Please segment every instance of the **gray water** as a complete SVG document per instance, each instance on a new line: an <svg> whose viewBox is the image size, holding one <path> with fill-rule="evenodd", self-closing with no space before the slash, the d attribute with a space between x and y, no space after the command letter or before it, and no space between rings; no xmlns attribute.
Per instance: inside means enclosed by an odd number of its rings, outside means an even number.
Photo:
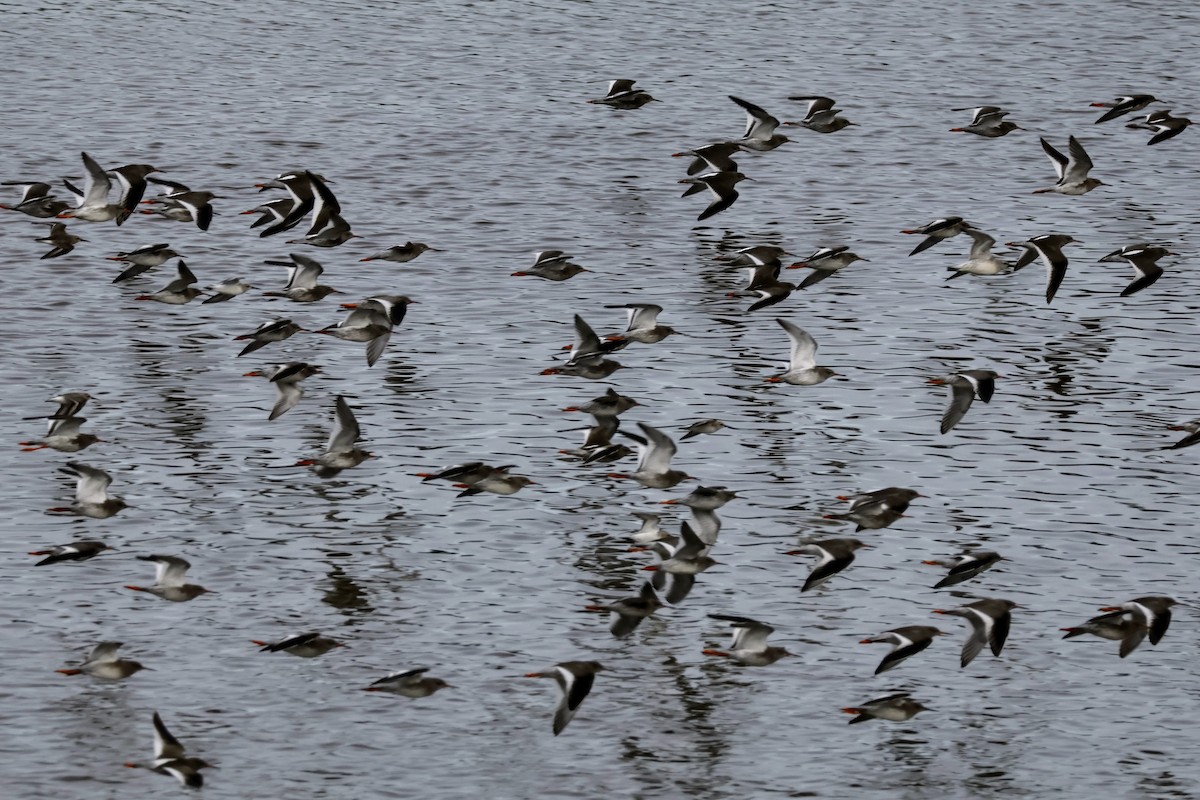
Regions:
<svg viewBox="0 0 1200 800"><path fill-rule="evenodd" d="M1197 133L1151 148L1119 122L1098 126L1089 103L1136 90L1158 94L1179 114L1197 113L1196 14L1183 5L1142 2L998 3L717 3L83 3L2 7L6 59L0 176L6 180L80 177L82 149L107 166L149 161L171 179L221 194L212 230L139 216L125 225L72 223L89 241L65 258L44 261L28 217L2 215L6 461L2 729L6 797L108 798L185 792L166 777L120 767L149 757L154 709L192 752L217 763L203 792L209 798L697 797L1196 797L1200 790L1192 723L1200 707L1194 669L1196 609L1180 608L1168 637L1120 661L1114 642L1058 638L1101 606L1148 594L1194 597L1196 450L1167 451L1170 425L1200 415L1195 386ZM613 385L643 403L624 417L679 434L686 423L715 415L733 429L682 443L675 466L742 495L725 509L718 561L687 600L618 642L583 605L636 592L645 558L625 552L634 512L688 490L646 491L631 483L561 459L582 420L559 409L601 394L607 383L539 374L571 339L575 312L603 333L620 329L627 301L657 301L681 336L623 351ZM348 293L307 307L262 297L283 275L261 261L301 249L247 230L255 183L296 167L327 175L361 241L318 252L328 283ZM793 144L740 161L752 178L733 209L697 225L702 198L678 198L679 150L740 135L744 115L724 96L734 93L793 120L804 110L787 95L831 94L859 126L828 136L793 128ZM1058 231L1078 238L1060 296L1047 308L1040 265L1005 278L942 280L968 249L961 237L909 259L914 240L896 231L957 213L1005 241ZM779 243L799 255L843 243L870 260L753 315L715 256L754 243ZM821 592L799 593L811 562L782 555L805 535L849 535L836 495L896 485L927 495ZM943 572L919 563L979 543L1008 559L959 590L1019 602L1005 654L957 667L964 624L929 612L967 601L930 588ZM377 367L366 369L361 346L303 334L239 360L233 337L279 315L314 329L342 318L335 301L387 291L418 299ZM169 281L167 267L122 287L105 256L149 242L171 242L205 284L242 274L259 288L227 304L172 307L132 299ZM290 464L323 448L336 393L350 397L375 460L326 481ZM47 398L69 388L93 393L86 428L107 440L76 456L14 447L38 434ZM727 638L710 611L767 620L796 658L745 670L699 652ZM108 521L45 515L73 492L56 468L71 458L108 470L131 507ZM538 482L517 495L464 497L412 474L471 458L509 464ZM554 685L518 676L578 657L608 665L568 730L551 736ZM1070 133L1084 141L1106 186L1082 198L1030 194L1054 179L1036 137L1064 146ZM841 377L814 388L765 384L788 354L777 316L807 328ZM996 394L946 436L936 432L947 394L925 380L972 366L1001 372ZM177 605L120 587L150 581L148 553L181 554L213 594ZM1121 299L1129 268L1094 260L1125 243L1164 239L1179 255L1152 289ZM885 648L857 640L903 624L939 624L952 635L885 676L871 676ZM289 359L322 365L296 410L267 424L273 389L242 372ZM54 673L106 638L153 669L116 685ZM909 722L849 726L839 708L905 688L933 708ZM422 665L457 687L417 701L359 691L386 671ZM952 107L1002 103L1024 129L996 141L946 132L967 120ZM316 629L350 644L314 661L260 652L249 642ZM119 549L85 564L34 569L27 549L97 537ZM595 271L560 285L508 275L551 247ZM613 77L635 78L662 102L629 113L586 104ZM445 249L404 266L357 259L410 238Z"/></svg>

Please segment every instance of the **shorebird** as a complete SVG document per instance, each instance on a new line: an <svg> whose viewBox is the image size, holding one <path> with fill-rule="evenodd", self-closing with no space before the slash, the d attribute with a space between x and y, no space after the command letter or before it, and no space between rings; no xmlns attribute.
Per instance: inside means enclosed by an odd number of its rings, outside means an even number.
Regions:
<svg viewBox="0 0 1200 800"><path fill-rule="evenodd" d="M1072 236L1061 234L1044 234L1032 238L1024 242L1007 242L1008 247L1026 248L1026 252L1014 265L1014 271L1021 268L1039 256L1047 269L1046 303L1051 303L1065 277L1068 260L1061 248L1068 244L1078 242Z"/></svg>
<svg viewBox="0 0 1200 800"><path fill-rule="evenodd" d="M782 123L786 125L804 127L819 133L830 133L838 131L847 126L858 124L839 116L841 111L835 108L835 102L832 98L821 96L790 96L788 100L808 102L808 108L803 119L797 123Z"/></svg>
<svg viewBox="0 0 1200 800"><path fill-rule="evenodd" d="M1192 122L1189 118L1172 116L1169 109L1149 113L1142 123L1130 123L1125 127L1134 128L1143 128L1155 132L1146 143L1149 145L1154 145L1175 137L1182 133Z"/></svg>
<svg viewBox="0 0 1200 800"><path fill-rule="evenodd" d="M528 477L517 475L510 475L505 472L497 471L491 475L484 477L469 484L460 482L454 485L458 488L464 489L456 497L465 497L485 492L500 495L511 495L517 493L524 487L537 484Z"/></svg>
<svg viewBox="0 0 1200 800"><path fill-rule="evenodd" d="M672 154L672 157L692 158L687 170L688 175L716 172L739 172L737 163L733 160L733 156L742 151L742 146L736 142L718 142L701 147Z"/></svg>
<svg viewBox="0 0 1200 800"><path fill-rule="evenodd" d="M712 172L682 179L677 182L690 185L680 197L686 197L706 189L710 192L712 199L710 203L697 217L697 221L702 221L729 208L740 196L735 185L744 180L753 180L740 172Z"/></svg>
<svg viewBox="0 0 1200 800"><path fill-rule="evenodd" d="M71 513L92 518L103 519L113 516L128 506L122 498L109 495L107 490L112 480L110 475L102 470L76 462L68 462L59 471L76 478L75 500L71 506L50 508L49 512L60 513Z"/></svg>
<svg viewBox="0 0 1200 800"><path fill-rule="evenodd" d="M742 138L736 142L744 149L759 151L767 151L772 150L789 141L787 137L775 132L780 123L778 119L768 113L761 107L731 95L728 98L743 109L747 114L747 126Z"/></svg>
<svg viewBox="0 0 1200 800"><path fill-rule="evenodd" d="M145 188L145 175L156 170L148 165L130 165L113 171L123 188L117 203L110 203L108 198L113 186L108 173L85 152L81 152L81 157L87 174L84 190L79 197L79 205L58 215L91 222L116 221L118 225L125 221L140 201Z"/></svg>
<svg viewBox="0 0 1200 800"><path fill-rule="evenodd" d="M88 420L81 417L56 417L48 417L46 434L42 440L20 442L23 452L31 452L47 448L53 449L60 452L73 453L81 451L95 443L100 442L100 438L92 434L80 432L80 426Z"/></svg>
<svg viewBox="0 0 1200 800"><path fill-rule="evenodd" d="M775 629L769 625L753 619L745 617L710 613L709 618L730 622L734 629L733 641L727 651L704 649L703 654L713 656L726 657L743 666L767 666L790 654L784 647L767 646L767 639Z"/></svg>
<svg viewBox="0 0 1200 800"><path fill-rule="evenodd" d="M555 736L559 735L573 718L583 701L592 689L596 673L606 670L603 665L595 661L569 661L560 663L548 671L525 673L526 678L551 678L555 680L561 692L561 698L555 713L553 725L553 732Z"/></svg>
<svg viewBox="0 0 1200 800"><path fill-rule="evenodd" d="M858 707L849 707L841 709L845 713L858 715L848 723L855 724L877 719L899 722L907 721L921 711L928 710L926 706L911 698L908 692L903 692L867 701Z"/></svg>
<svg viewBox="0 0 1200 800"><path fill-rule="evenodd" d="M185 576L191 564L183 558L167 555L153 555L149 556L136 556L140 560L153 562L156 566L155 584L150 587L144 587L126 584L125 588L135 591L145 592L171 602L186 602L211 591L201 586L184 582Z"/></svg>
<svg viewBox="0 0 1200 800"><path fill-rule="evenodd" d="M623 638L631 634L645 618L651 616L664 605L651 582L646 582L637 595L620 599L608 605L596 604L586 606L586 610L596 612L611 612L610 631L615 638Z"/></svg>
<svg viewBox="0 0 1200 800"><path fill-rule="evenodd" d="M928 382L934 385L945 385L950 387L951 391L950 403L942 418L940 431L943 435L954 428L967 412L976 396L984 403L988 403L993 395L997 373L991 370L967 370L944 378L931 378Z"/></svg>
<svg viewBox="0 0 1200 800"><path fill-rule="evenodd" d="M1012 264L997 257L991 252L996 240L991 235L974 228L969 228L964 231L973 241L968 260L956 266L947 268L952 273L945 280L951 280L967 274L986 276L997 275L1012 271Z"/></svg>
<svg viewBox="0 0 1200 800"><path fill-rule="evenodd" d="M1044 138L1040 139L1041 146L1054 165L1058 178L1057 183L1052 187L1036 190L1032 193L1046 193L1053 192L1065 195L1083 195L1104 184L1099 180L1087 176L1093 166L1093 162L1075 136L1069 136L1068 143L1069 158L1056 149Z"/></svg>
<svg viewBox="0 0 1200 800"><path fill-rule="evenodd" d="M343 308L353 309L346 319L334 325L315 331L315 333L330 335L346 341L366 343L366 358L368 367L373 366L381 356L389 341L394 328L403 321L408 306L416 302L407 296L393 295L379 295L359 302L342 304Z"/></svg>
<svg viewBox="0 0 1200 800"><path fill-rule="evenodd" d="M48 550L30 551L28 555L39 556L44 556L35 566L44 566L69 561L87 561L105 551L114 549L103 542L94 540L73 542L69 544L53 546Z"/></svg>
<svg viewBox="0 0 1200 800"><path fill-rule="evenodd" d="M202 758L185 756L185 747L167 729L158 712L154 712L153 719L155 734L154 760L149 765L129 762L124 765L129 768L144 768L157 773L175 777L181 784L190 788L201 788L204 782L200 769L216 767Z"/></svg>
<svg viewBox="0 0 1200 800"><path fill-rule="evenodd" d="M293 301L306 303L319 301L330 294L341 292L331 287L317 283L324 270L321 264L315 260L301 254L289 254L290 261L268 260L265 263L277 266L284 266L288 271L288 282L283 290L263 292L263 296L278 297L285 297Z"/></svg>
<svg viewBox="0 0 1200 800"><path fill-rule="evenodd" d="M1124 247L1101 258L1098 262L1127 261L1134 268L1134 280L1123 289L1121 297L1128 296L1147 288L1158 280L1163 275L1163 269L1157 265L1157 261L1166 256L1176 255L1164 247L1147 244L1136 244Z"/></svg>
<svg viewBox="0 0 1200 800"><path fill-rule="evenodd" d="M239 353L239 357L252 353L271 343L283 341L295 334L304 330L289 319L277 319L270 322L262 323L253 333L235 336L234 341L251 340Z"/></svg>
<svg viewBox="0 0 1200 800"><path fill-rule="evenodd" d="M422 677L430 668L423 667L392 673L375 681L371 685L364 687L363 691L390 693L412 698L420 698L429 696L444 688L455 688L441 678Z"/></svg>
<svg viewBox="0 0 1200 800"><path fill-rule="evenodd" d="M788 269L810 268L814 271L803 279L798 288L803 289L815 284L832 275L856 261L869 261L849 251L847 246L831 247L820 248L806 259L789 265Z"/></svg>
<svg viewBox="0 0 1200 800"><path fill-rule="evenodd" d="M627 310L627 327L622 333L609 335L604 338L611 342L636 342L646 344L653 344L661 341L677 331L672 327L658 323L657 318L663 309L660 305L649 303L626 303L615 305L606 305L605 308L619 308Z"/></svg>
<svg viewBox="0 0 1200 800"><path fill-rule="evenodd" d="M149 181L167 187L167 191L147 203L158 203L159 208L145 213L156 213L179 221L194 222L201 231L208 231L214 215L210 202L218 197L213 192L194 190L181 183L149 177Z"/></svg>
<svg viewBox="0 0 1200 800"><path fill-rule="evenodd" d="M325 654L333 649L346 646L341 642L314 632L287 637L277 642L271 643L258 640L250 640L260 647L260 652L283 652L293 656L304 658L314 658Z"/></svg>
<svg viewBox="0 0 1200 800"><path fill-rule="evenodd" d="M134 278L152 269L161 265L172 258L180 257L179 253L171 248L166 242L142 246L134 250L120 253L106 259L129 264L111 283L117 283Z"/></svg>
<svg viewBox="0 0 1200 800"><path fill-rule="evenodd" d="M1133 613L1123 610L1119 610L1094 617L1078 626L1059 629L1066 632L1064 639L1074 638L1088 633L1108 640L1120 641L1119 656L1124 659L1139 646L1145 637L1147 630L1145 623Z"/></svg>
<svg viewBox="0 0 1200 800"><path fill-rule="evenodd" d="M21 187L22 197L16 204L0 204L0 209L14 210L36 218L47 219L56 217L60 214L69 210L73 206L70 202L56 198L51 193L51 185L43 182L3 181L0 185Z"/></svg>
<svg viewBox="0 0 1200 800"><path fill-rule="evenodd" d="M1169 430L1180 431L1184 431L1189 434L1177 442L1164 449L1179 449L1191 446L1200 441L1200 420L1195 420L1178 425L1167 426Z"/></svg>
<svg viewBox="0 0 1200 800"><path fill-rule="evenodd" d="M913 499L924 496L914 490L896 487L887 488L850 496L837 496L841 500L847 501L851 504L846 512L826 514L824 518L851 520L857 524L856 531L881 529L888 527L903 516Z"/></svg>
<svg viewBox="0 0 1200 800"><path fill-rule="evenodd" d="M791 341L789 368L781 374L764 379L771 383L785 382L793 385L810 386L819 384L838 374L829 368L817 366L816 361L817 343L810 334L787 320L777 319L778 324L785 330Z"/></svg>
<svg viewBox="0 0 1200 800"><path fill-rule="evenodd" d="M597 418L607 416L617 416L639 405L638 401L630 397L621 395L614 389L609 387L604 394L578 406L569 406L561 409L565 412L584 412L592 415Z"/></svg>
<svg viewBox="0 0 1200 800"><path fill-rule="evenodd" d="M919 228L901 230L901 233L911 235L920 234L926 237L909 253L910 257L926 250L940 242L964 232L971 227L970 223L965 222L962 217L953 216L939 219Z"/></svg>
<svg viewBox="0 0 1200 800"><path fill-rule="evenodd" d="M536 251L534 257L534 263L531 267L513 272L511 276L519 277L532 276L555 282L562 282L582 273L591 271L572 262L570 256L558 250Z"/></svg>
<svg viewBox="0 0 1200 800"><path fill-rule="evenodd" d="M934 613L959 616L967 620L972 627L972 633L964 644L961 654L961 667L965 668L979 653L985 645L989 646L994 656L1000 655L1008 635L1011 624L1011 610L1018 605L1010 600L996 599L983 599L952 609L935 609Z"/></svg>
<svg viewBox="0 0 1200 800"><path fill-rule="evenodd" d="M1157 645L1166 632L1170 624L1172 617L1171 607L1177 604L1176 600L1170 597L1160 596L1146 596L1129 601L1119 606L1104 607L1099 610L1107 612L1126 612L1132 614L1135 620L1143 624L1148 634L1152 645Z"/></svg>
<svg viewBox="0 0 1200 800"><path fill-rule="evenodd" d="M83 674L106 680L122 680L146 668L140 663L134 660L118 658L117 652L122 646L122 642L105 641L96 645L83 663L78 668L67 668L54 670L59 673L71 676Z"/></svg>
<svg viewBox="0 0 1200 800"><path fill-rule="evenodd" d="M974 134L987 138L998 138L1020 128L1017 124L1002 118L1011 113L996 106L973 107L952 109L956 111L972 111L972 121L964 127L951 128L949 132L965 132Z"/></svg>
<svg viewBox="0 0 1200 800"><path fill-rule="evenodd" d="M244 373L243 377L266 377L276 388L276 401L267 419L274 420L291 410L304 397L300 382L321 372L320 367L304 362L289 362L264 369L256 370Z"/></svg>
<svg viewBox="0 0 1200 800"><path fill-rule="evenodd" d="M1096 102L1089 104L1093 107L1110 109L1095 120L1095 124L1106 122L1127 114L1142 110L1150 104L1156 102L1163 102L1148 94L1136 94L1127 96L1121 96L1110 102Z"/></svg>
<svg viewBox="0 0 1200 800"><path fill-rule="evenodd" d="M432 247L424 243L407 241L404 245L396 245L359 259L360 263L375 260L383 260L395 263L406 263L415 259L425 252L443 252L439 249Z"/></svg>
<svg viewBox="0 0 1200 800"><path fill-rule="evenodd" d="M860 644L877 643L889 643L894 647L881 661L873 674L879 674L895 667L905 660L927 648L932 642L933 637L943 633L933 626L907 626L901 628L890 630L878 635L861 640Z"/></svg>
<svg viewBox="0 0 1200 800"><path fill-rule="evenodd" d="M181 305L186 304L204 292L193 285L197 282L197 278L181 258L177 263L177 277L159 291L151 294L139 295L134 299L144 301L154 301L169 304Z"/></svg>
<svg viewBox="0 0 1200 800"><path fill-rule="evenodd" d="M36 223L50 226L50 232L44 237L38 237L36 241L50 245L52 249L40 257L40 260L55 258L72 252L76 243L86 241L81 237L71 234L64 223L55 221Z"/></svg>
<svg viewBox="0 0 1200 800"><path fill-rule="evenodd" d="M692 423L687 427L684 435L680 437L680 442L701 435L715 433L720 430L729 427L721 419L709 418Z"/></svg>
<svg viewBox="0 0 1200 800"><path fill-rule="evenodd" d="M334 477L343 470L357 466L374 454L357 447L356 443L361 437L360 427L353 412L343 397L339 395L335 400L335 423L324 452L316 457L297 461L295 466L309 466L317 476L323 478Z"/></svg>
<svg viewBox="0 0 1200 800"><path fill-rule="evenodd" d="M932 588L938 589L956 585L975 577L996 564L1002 557L993 551L980 549L966 552L951 558L935 560L923 560L923 564L945 567L949 570L948 574Z"/></svg>
<svg viewBox="0 0 1200 800"><path fill-rule="evenodd" d="M639 459L635 472L628 475L617 473L610 473L609 477L620 478L632 478L647 488L664 489L671 488L690 477L687 473L670 468L670 463L678 448L672 439L660 430L639 421L638 426L642 431L645 437L621 431L621 435L633 439L638 445Z"/></svg>
<svg viewBox="0 0 1200 800"><path fill-rule="evenodd" d="M835 538L814 541L803 544L799 547L786 553L788 555L818 555L818 561L800 591L807 592L820 586L835 575L848 567L855 559L855 551L868 546L856 538Z"/></svg>
<svg viewBox="0 0 1200 800"><path fill-rule="evenodd" d="M605 97L588 100L589 104L603 104L617 109L626 110L636 109L656 100L645 91L641 89L633 88L636 81L625 79L610 80Z"/></svg>
<svg viewBox="0 0 1200 800"><path fill-rule="evenodd" d="M243 294L254 287L250 284L243 281L241 277L227 279L209 288L214 294L202 301L202 304L211 304L225 302Z"/></svg>

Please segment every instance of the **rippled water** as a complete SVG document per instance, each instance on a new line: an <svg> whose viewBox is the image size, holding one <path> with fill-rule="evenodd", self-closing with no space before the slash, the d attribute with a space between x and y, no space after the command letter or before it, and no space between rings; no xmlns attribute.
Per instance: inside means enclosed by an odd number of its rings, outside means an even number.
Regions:
<svg viewBox="0 0 1200 800"><path fill-rule="evenodd" d="M1196 610L1183 607L1164 642L1118 660L1115 642L1060 640L1058 629L1139 594L1193 595L1198 544L1193 525L1197 450L1165 451L1170 425L1194 417L1196 134L1150 148L1118 122L1096 127L1088 103L1135 90L1156 93L1182 115L1197 110L1194 11L1155 3L832 4L524 3L144 3L124 8L94 1L0 9L10 40L0 174L6 180L80 176L80 149L107 165L150 161L172 179L221 194L211 231L139 216L125 226L73 224L89 240L68 257L40 262L39 230L14 213L0 217L8 442L36 437L47 398L69 388L93 393L86 427L106 440L76 458L109 471L132 507L108 521L43 515L72 496L61 453L12 453L0 505L7 527L3 758L10 796L93 798L172 790L167 778L119 767L150 755L153 709L194 752L214 761L205 796L374 797L1194 797L1200 786L1190 721L1200 709L1194 671ZM643 404L623 418L672 430L713 415L732 429L682 444L676 466L743 497L726 507L718 561L689 598L618 642L584 604L635 592L644 559L625 552L634 512L681 493L643 490L560 458L581 420L558 409L600 394L606 384L538 374L571 338L575 312L604 333L624 322L606 303L657 301L681 336L624 351L614 385ZM167 283L168 269L119 287L104 256L152 241L171 242L205 284L241 274L264 290L282 286L282 270L261 263L298 248L250 233L238 213L263 199L250 185L296 167L326 174L362 241L313 254L350 298L389 290L418 299L379 365L366 369L361 346L301 335L240 360L231 337L281 314L311 328L338 321L337 297L308 307L251 294L221 305L172 307L132 300ZM962 624L941 620L951 636L882 678L870 675L884 650L855 642L961 601L930 589L941 573L919 563L980 542L1009 560L960 590L1019 601L1006 653L957 669ZM860 126L827 137L795 128L791 145L741 159L752 178L734 208L697 226L701 198L678 199L679 150L741 133L733 93L794 119L804 110L787 95L829 93ZM1005 241L1060 231L1081 240L1058 298L1046 308L1040 266L1000 279L942 280L968 249L960 238L908 259L913 242L896 231L958 213ZM803 535L849 533L821 515L841 509L836 494L903 485L928 494L823 591L799 594L809 563L781 555ZM845 243L868 260L773 308L750 314L716 255L754 243L780 243L799 254ZM699 654L726 637L707 612L744 613L774 624L778 641L800 655L765 669L738 669ZM289 464L322 449L337 393L351 397L374 460L325 482ZM515 677L569 658L596 658L610 667L563 736L550 735L554 686ZM512 497L464 497L412 474L471 458L512 464L539 483ZM1084 141L1108 187L1078 198L1029 194L1053 179L1036 137L1064 145L1070 133ZM951 435L936 434L946 395L925 379L974 366L1003 374L991 405L977 404ZM764 384L787 358L780 315L812 332L839 378L813 388ZM213 595L176 605L120 588L150 579L145 553L182 554ZM1164 239L1180 254L1154 288L1122 300L1128 267L1093 262L1123 243ZM154 669L114 686L52 673L104 638ZM297 409L267 425L273 389L243 371L292 358L323 365ZM908 688L934 709L907 723L848 726L838 707ZM457 687L415 702L357 691L386 671L422 664ZM1025 130L995 141L946 133L966 120L949 108L999 102ZM313 661L257 652L250 641L321 629L351 645ZM86 564L33 570L26 549L96 537L120 549ZM566 249L593 272L561 285L509 276L545 248ZM662 102L628 113L585 104L613 77L635 77ZM357 258L409 238L445 249L403 266Z"/></svg>

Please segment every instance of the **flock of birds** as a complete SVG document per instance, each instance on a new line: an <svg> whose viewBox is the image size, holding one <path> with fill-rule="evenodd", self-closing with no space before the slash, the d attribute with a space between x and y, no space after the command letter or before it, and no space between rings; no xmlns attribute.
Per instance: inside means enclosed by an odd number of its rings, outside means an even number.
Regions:
<svg viewBox="0 0 1200 800"><path fill-rule="evenodd" d="M137 211L209 230L216 194L159 178L151 165L133 164L107 169L83 152L84 189L62 182L74 198L60 199L48 182L24 182L20 200L1 207L47 221L51 231L36 240L52 247L42 258L67 256L84 239L63 221L125 224ZM632 549L656 554L658 562L643 568L652 574L636 595L586 607L610 615L610 634L624 639L663 607L681 604L692 593L699 575L717 563L712 556L722 524L716 512L738 495L723 486L699 486L685 497L662 501L691 510L677 534L666 530L658 513L637 512L642 525L631 537ZM744 136L674 154L689 159L684 197L707 190L712 200L697 218L702 221L727 209L738 199L737 185L747 179L734 159L746 151L767 152L789 142L777 129L790 125L829 135L853 125L827 96L795 96L809 106L800 122L781 122L758 105L730 97L749 117ZM612 464L639 452L635 470L607 474L652 489L671 489L692 476L671 467L678 445L664 430L639 422L637 434L620 428L620 416L640 404L611 387L590 401L565 409L593 417L581 446L561 452L585 464ZM326 177L298 169L256 185L282 194L246 212L262 238L302 228L288 244L334 249L356 238ZM924 236L911 257L962 234L972 241L969 254L947 277L1008 275L1039 259L1047 269L1046 302L1052 302L1069 265L1062 249L1075 241L1067 234L1042 234L1008 244L1022 253L1010 262L991 253L997 239L960 217L946 217L901 233ZM782 303L795 291L807 290L864 259L845 246L824 247L785 268L810 270L798 284L781 280L787 251L773 244L742 248L729 259L729 267L746 269L749 283L733 296L753 297L748 313ZM632 344L655 345L676 332L658 321L662 306L641 302L607 306L628 312L624 331L601 336L578 314L569 358L542 373L604 381L623 366L611 356ZM238 276L203 290L179 253L167 243L155 243L109 256L123 266L112 283L136 281L176 258L174 278L159 290L138 295L136 299L173 305L230 302L255 288ZM1088 634L1117 642L1123 659L1147 638L1156 646L1168 630L1174 598L1148 595L1103 608L1102 614L1065 630L1067 638ZM376 365L415 299L381 293L344 306L343 320L312 332L364 345L367 366ZM1007 639L1015 602L988 597L933 613L960 617L971 626L960 657L964 669L986 648L999 657ZM324 452L296 461L324 479L371 459L350 402L340 395L333 399L334 426ZM53 398L58 408L43 417L49 425L43 438L21 443L25 449L77 453L102 440L81 430L89 393L73 389ZM448 481L466 495L512 495L536 483L506 466L474 461L420 474L425 482ZM745 616L711 613L734 632L729 648L702 651L747 667L766 667L791 653L768 642L773 626ZM77 481L73 503L49 511L104 520L128 507L122 498L109 492L111 478L105 470L71 459L60 468ZM850 503L844 513L829 516L856 524L856 532L887 528L921 495L911 489L890 487L840 498ZM574 660L526 676L556 680L561 696L552 722L555 736L567 727L605 667L595 660ZM951 392L939 429L945 435L962 422L975 400L991 402L999 374L981 367L929 380ZM800 591L814 591L851 566L866 543L855 537L809 539L789 554L817 558ZM206 760L189 756L155 711L153 761L127 764L173 776L188 787L202 787ZM766 381L815 387L837 374L817 364L817 342L804 329L781 317L777 321L790 341L789 368ZM1057 172L1056 184L1036 191L1080 196L1103 184L1089 175L1094 164L1076 137L1069 136L1066 156L1043 138L1040 144ZM285 286L262 294L299 303L319 303L338 290L321 283L324 269L315 258L293 252L286 259L265 262L288 270ZM186 580L190 562L174 554L138 555L157 567L154 585L125 587L170 602L190 602L209 591ZM277 395L267 420L277 420L302 401L304 380L322 372L316 364L294 361L244 373L271 382ZM915 624L887 630L862 641L892 646L874 672L887 672L926 649L942 631L931 625ZM1174 254L1157 242L1128 243L1099 260L1129 262L1135 275L1122 297L1150 288L1164 273L1157 261ZM119 657L120 642L104 641L80 664L58 672L110 681L127 679L144 668L138 661ZM851 724L873 720L906 721L927 707L906 691L847 706ZM384 676L363 689L421 699L451 685L415 667ZM926 562L948 569L938 589L970 581L1001 560L999 553L978 549ZM588 271L562 251L537 252L533 265L512 274L562 282ZM344 643L311 631L274 642L256 641L263 651L319 658ZM244 357L305 330L291 319L277 317L237 337ZM38 567L87 561L113 549L101 541L83 540L34 551ZM1020 129L1000 107L980 106L960 131L994 139ZM639 109L655 99L630 80L616 80L604 97L589 101L623 111ZM1149 145L1159 144L1184 132L1190 120L1153 111L1135 126L1153 130ZM1157 99L1134 94L1104 103L1100 124L1143 110ZM409 241L360 258L403 264L437 248ZM728 426L718 418L690 423L680 440L716 433ZM1200 420L1179 426L1189 433L1174 449L1200 442ZM157 198L142 200L150 184L163 188Z"/></svg>

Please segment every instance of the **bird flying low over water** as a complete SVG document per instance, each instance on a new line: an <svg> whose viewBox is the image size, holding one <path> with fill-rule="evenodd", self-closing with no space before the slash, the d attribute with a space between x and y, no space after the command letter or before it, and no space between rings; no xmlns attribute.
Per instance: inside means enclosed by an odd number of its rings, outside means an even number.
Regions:
<svg viewBox="0 0 1200 800"><path fill-rule="evenodd" d="M582 703L593 688L596 673L606 670L603 665L595 661L569 661L560 663L548 671L525 673L526 678L551 678L555 680L561 692L561 697L554 716L553 731L555 736L559 735L571 721Z"/></svg>
<svg viewBox="0 0 1200 800"><path fill-rule="evenodd" d="M976 396L984 403L989 403L994 393L995 379L1000 376L993 370L967 370L944 378L931 378L928 382L935 385L948 385L951 390L950 403L942 418L940 433L945 434L955 427L966 414Z"/></svg>

